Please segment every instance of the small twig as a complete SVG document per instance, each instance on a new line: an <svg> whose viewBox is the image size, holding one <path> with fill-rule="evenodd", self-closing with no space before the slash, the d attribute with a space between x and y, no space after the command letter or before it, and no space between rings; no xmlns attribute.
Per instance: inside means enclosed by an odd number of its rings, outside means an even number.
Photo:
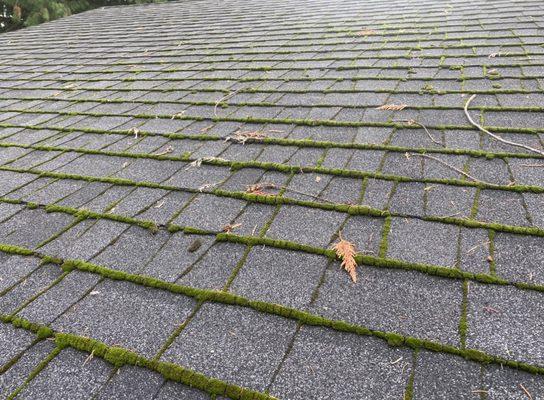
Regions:
<svg viewBox="0 0 544 400"><path fill-rule="evenodd" d="M175 149L171 146L167 146L165 149L165 150L162 151L154 154L156 156L160 156L168 154L173 152L174 150Z"/></svg>
<svg viewBox="0 0 544 400"><path fill-rule="evenodd" d="M315 195L301 191L283 186L282 188L283 188L287 191L288 191L313 198L327 203L334 204L334 202L324 198L320 197L319 195Z"/></svg>
<svg viewBox="0 0 544 400"><path fill-rule="evenodd" d="M524 392L528 398L529 400L533 400L533 398L529 391L525 388L523 384L520 383L519 385L520 387Z"/></svg>
<svg viewBox="0 0 544 400"><path fill-rule="evenodd" d="M458 211L458 212L442 216L438 216L438 218L452 218L459 215L460 214L462 214L462 211Z"/></svg>
<svg viewBox="0 0 544 400"><path fill-rule="evenodd" d="M430 156L431 155L412 153L406 153L410 156L414 156L426 158L433 160L455 171L473 181L479 183L495 187L499 186L501 186L496 184L480 180L469 174L456 167L451 165L436 157Z"/></svg>
<svg viewBox="0 0 544 400"><path fill-rule="evenodd" d="M520 164L521 167L528 168L544 168L544 164Z"/></svg>
<svg viewBox="0 0 544 400"><path fill-rule="evenodd" d="M269 183L265 182L265 183L256 184L252 185L248 185L246 191L248 193L260 195L266 195L268 194L262 191L265 189L273 189L289 191L295 193L305 196L313 198L327 203L334 204L334 202L316 195L294 189L288 187L283 185L277 185L273 183Z"/></svg>
<svg viewBox="0 0 544 400"><path fill-rule="evenodd" d="M539 150L529 146L519 143L510 141L503 138L489 131L479 124L475 122L468 111L468 108L473 99L477 96L474 93L467 101L465 104L464 109L465 114L472 125L479 129L481 131L489 135L495 139L505 144L517 147L522 148L535 153L544 156L544 151Z"/></svg>
<svg viewBox="0 0 544 400"><path fill-rule="evenodd" d="M394 365L403 360L403 357L401 357L396 360L392 362L390 362L390 365Z"/></svg>
<svg viewBox="0 0 544 400"><path fill-rule="evenodd" d="M395 120L392 122L402 122L406 123L410 126L412 125L416 125L424 129L427 135L433 143L437 144L443 147L445 147L442 143L436 140L431 134L427 127L421 123L413 119L408 119L410 120Z"/></svg>
<svg viewBox="0 0 544 400"><path fill-rule="evenodd" d="M84 361L83 366L84 366L94 358L94 354L95 350L92 350L92 351L89 355Z"/></svg>
<svg viewBox="0 0 544 400"><path fill-rule="evenodd" d="M219 105L221 103L226 100L227 100L235 95L241 91L245 89L246 88L241 88L231 92L218 100L216 102L214 106L214 116L217 116L217 108Z"/></svg>

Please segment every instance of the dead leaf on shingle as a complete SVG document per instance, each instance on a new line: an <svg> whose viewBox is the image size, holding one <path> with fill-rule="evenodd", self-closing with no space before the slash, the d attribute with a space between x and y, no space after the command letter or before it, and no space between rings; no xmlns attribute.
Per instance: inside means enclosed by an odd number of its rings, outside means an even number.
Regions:
<svg viewBox="0 0 544 400"><path fill-rule="evenodd" d="M351 278L353 282L357 282L357 275L356 270L357 264L355 259L356 251L354 244L342 238L341 234L339 234L340 241L333 246L333 248L338 256L342 261L341 266L347 271Z"/></svg>
<svg viewBox="0 0 544 400"><path fill-rule="evenodd" d="M258 195L269 195L271 194L264 191L267 189L277 189L276 185L272 183L258 183L260 184L256 184L248 185L246 189L246 193Z"/></svg>
<svg viewBox="0 0 544 400"><path fill-rule="evenodd" d="M371 29L363 29L355 33L355 35L360 36L368 36L377 34L377 32L375 30Z"/></svg>
<svg viewBox="0 0 544 400"><path fill-rule="evenodd" d="M245 144L248 140L257 141L263 140L267 137L265 133L260 131L236 131L233 135L225 137L225 141L232 141L241 144Z"/></svg>
<svg viewBox="0 0 544 400"><path fill-rule="evenodd" d="M237 223L239 224L229 224L223 227L222 230L222 231L226 233L230 233L235 229L241 226L243 224Z"/></svg>
<svg viewBox="0 0 544 400"><path fill-rule="evenodd" d="M385 104L383 105L375 108L378 110L385 110L396 111L400 111L406 108L408 106L405 104Z"/></svg>
<svg viewBox="0 0 544 400"><path fill-rule="evenodd" d="M185 112L186 111L182 111L173 115L172 116L171 118L172 120L178 118L182 118L184 116Z"/></svg>
<svg viewBox="0 0 544 400"><path fill-rule="evenodd" d="M202 163L203 162L218 161L229 162L226 159L218 157L201 157L189 163L185 168L185 170L187 170L193 167L200 167Z"/></svg>

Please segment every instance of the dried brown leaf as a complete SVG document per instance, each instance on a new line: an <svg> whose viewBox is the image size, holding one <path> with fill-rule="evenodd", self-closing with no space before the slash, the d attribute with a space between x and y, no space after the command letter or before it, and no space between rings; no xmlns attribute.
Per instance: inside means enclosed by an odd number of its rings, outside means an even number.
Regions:
<svg viewBox="0 0 544 400"><path fill-rule="evenodd" d="M244 144L249 140L252 140L257 141L265 139L267 137L265 133L260 131L237 131L231 136L226 137L224 141L233 141L237 143Z"/></svg>
<svg viewBox="0 0 544 400"><path fill-rule="evenodd" d="M406 108L408 106L405 104L398 104L400 105L394 104L385 104L383 105L378 107L375 109L382 110L400 111Z"/></svg>
<svg viewBox="0 0 544 400"><path fill-rule="evenodd" d="M235 229L241 226L243 224L239 223L237 224L229 224L223 227L222 230L222 231L226 233L230 233Z"/></svg>
<svg viewBox="0 0 544 400"><path fill-rule="evenodd" d="M182 118L184 116L185 112L186 111L182 111L173 115L172 116L171 118L172 120L178 118Z"/></svg>
<svg viewBox="0 0 544 400"><path fill-rule="evenodd" d="M259 184L254 184L246 186L246 193L248 193L258 195L271 195L264 190L268 189L277 189L276 185L272 183L257 183Z"/></svg>
<svg viewBox="0 0 544 400"><path fill-rule="evenodd" d="M344 239L340 235L340 241L334 245L333 249L334 249L337 255L342 261L341 266L347 271L351 278L353 282L357 282L357 275L356 270L357 264L355 259L356 251L354 244Z"/></svg>

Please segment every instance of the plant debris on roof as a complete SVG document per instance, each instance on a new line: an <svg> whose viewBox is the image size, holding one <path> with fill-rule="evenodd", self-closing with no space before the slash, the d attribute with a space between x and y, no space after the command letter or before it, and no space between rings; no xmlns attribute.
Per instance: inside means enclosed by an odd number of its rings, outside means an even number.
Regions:
<svg viewBox="0 0 544 400"><path fill-rule="evenodd" d="M535 0L455 0L285 1L196 0L98 9L0 36L0 398L252 399L325 400L365 399L544 399L544 46L544 4Z"/></svg>

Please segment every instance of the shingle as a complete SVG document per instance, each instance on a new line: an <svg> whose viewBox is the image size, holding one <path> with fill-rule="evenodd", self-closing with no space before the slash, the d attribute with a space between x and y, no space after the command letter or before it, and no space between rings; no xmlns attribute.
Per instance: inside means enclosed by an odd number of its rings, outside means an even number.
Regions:
<svg viewBox="0 0 544 400"><path fill-rule="evenodd" d="M543 319L544 302L538 292L522 290L512 286L502 286L471 283L468 295L467 321L469 328L467 336L467 348L478 349L499 357L536 364L541 364L544 358L543 335Z"/></svg>
<svg viewBox="0 0 544 400"><path fill-rule="evenodd" d="M0 312L6 315L13 313L26 302L46 289L57 279L61 276L62 272L61 268L59 266L52 264L45 264L36 269L23 280L0 297Z"/></svg>
<svg viewBox="0 0 544 400"><path fill-rule="evenodd" d="M406 360L411 358L409 350L389 347L386 343L373 338L344 333L320 327L303 326L300 331L270 390L271 394L276 397L296 400L311 399L321 400L330 399L338 400L347 398L382 399L402 398L411 370L401 363L390 364L400 358Z"/></svg>
<svg viewBox="0 0 544 400"><path fill-rule="evenodd" d="M184 322L196 304L194 300L185 296L154 288L138 285L128 282L106 280L99 284L73 308L53 323L54 329L84 336L91 336L111 346L116 345L135 351L149 358L154 356L176 328Z"/></svg>
<svg viewBox="0 0 544 400"><path fill-rule="evenodd" d="M328 270L315 303L312 307L312 312L334 320L344 320L348 322L381 331L393 331L404 335L446 343L457 346L459 342L458 326L461 313L462 290L460 282L425 275L420 272L361 267L357 268L359 278L355 284L338 264L334 264Z"/></svg>
<svg viewBox="0 0 544 400"><path fill-rule="evenodd" d="M419 354L416 364L414 379L414 399L439 399L468 398L479 390L484 390L480 379L481 373L481 366L477 363L465 360L461 357L437 353L433 353L428 351L423 351Z"/></svg>
<svg viewBox="0 0 544 400"><path fill-rule="evenodd" d="M9 362L29 347L35 338L35 336L30 332L23 329L19 329L8 323L0 323L0 368L3 368L9 364Z"/></svg>
<svg viewBox="0 0 544 400"><path fill-rule="evenodd" d="M33 248L42 243L56 233L69 226L75 219L72 215L61 213L48 213L40 209L31 210L27 209L17 214L2 224L0 230L4 233L2 239L3 243Z"/></svg>
<svg viewBox="0 0 544 400"><path fill-rule="evenodd" d="M56 345L48 341L42 341L35 344L22 355L15 364L10 367L7 371L2 374L2 393L0 394L0 398L4 400L20 386L24 383L32 371L37 367L40 362L46 358L48 354L52 352Z"/></svg>
<svg viewBox="0 0 544 400"><path fill-rule="evenodd" d="M446 266L454 266L457 252L457 240L458 228L454 225L423 221L417 219L393 218L388 239L388 249L387 256L393 258L399 259L410 262L423 263Z"/></svg>
<svg viewBox="0 0 544 400"><path fill-rule="evenodd" d="M208 289L219 290L223 289L226 285L229 278L242 260L246 246L233 243L223 242L225 243L216 243L207 251L205 255L194 264L188 272L176 282L182 285Z"/></svg>
<svg viewBox="0 0 544 400"><path fill-rule="evenodd" d="M66 276L62 280L35 299L17 314L19 316L37 323L48 324L56 319L81 298L99 282L100 278L98 275L77 271L73 271Z"/></svg>
<svg viewBox="0 0 544 400"><path fill-rule="evenodd" d="M92 262L106 267L131 273L136 273L142 270L147 262L149 262L156 253L169 238L169 234L164 231L154 233L147 229L132 225L121 234L111 245L107 247L93 258Z"/></svg>
<svg viewBox="0 0 544 400"><path fill-rule="evenodd" d="M260 313L249 308L208 303L203 305L199 312L194 316L186 327L161 357L163 361L175 362L213 377L246 387L262 391L271 383L274 372L280 363L296 330L296 322L272 315Z"/></svg>
<svg viewBox="0 0 544 400"><path fill-rule="evenodd" d="M328 261L325 257L286 250L270 248L253 247L245 261L244 265L236 277L230 289L234 293L253 299L273 303L282 304L288 307L305 308L310 302L312 294L316 287Z"/></svg>
<svg viewBox="0 0 544 400"><path fill-rule="evenodd" d="M345 218L344 214L332 211L328 211L306 207L283 205L274 220L265 236L275 239L292 241L317 247L326 247L332 238L332 236L340 226Z"/></svg>
<svg viewBox="0 0 544 400"><path fill-rule="evenodd" d="M85 363L88 354L69 348L63 350L60 354L48 363L45 367L20 393L17 397L23 399L43 398L56 399L86 399L91 397L98 392L101 387L107 380L113 368L107 363L99 358L94 358Z"/></svg>
<svg viewBox="0 0 544 400"><path fill-rule="evenodd" d="M123 233L129 226L125 224L105 219L95 220L91 219L87 219L74 226L55 239L43 246L40 250L46 254L66 259L75 259L88 260L95 256Z"/></svg>

